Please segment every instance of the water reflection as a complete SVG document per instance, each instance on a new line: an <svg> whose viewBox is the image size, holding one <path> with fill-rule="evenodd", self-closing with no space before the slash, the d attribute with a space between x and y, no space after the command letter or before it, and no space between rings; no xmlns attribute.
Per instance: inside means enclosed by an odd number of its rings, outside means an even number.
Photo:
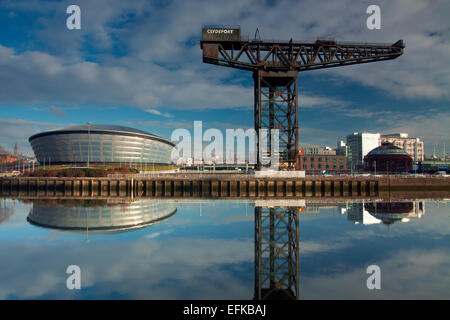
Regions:
<svg viewBox="0 0 450 320"><path fill-rule="evenodd" d="M370 202L352 203L347 206L347 216L350 221L366 225L382 223L386 225L391 225L396 222L409 222L411 218L420 219L425 213L425 203L422 201L404 201L400 202Z"/></svg>
<svg viewBox="0 0 450 320"><path fill-rule="evenodd" d="M14 212L14 206L15 202L14 200L10 200L2 199L0 203L0 224L6 221L11 217L13 216Z"/></svg>
<svg viewBox="0 0 450 320"><path fill-rule="evenodd" d="M288 201L284 200L274 201L255 201L255 282L255 288L254 299L260 300L299 299L299 257L300 253L299 230L299 212L310 213L319 213L321 208L330 208L330 204L317 202L307 203L303 200ZM341 213L347 213L347 218L355 223L370 224L382 223L388 225L392 224L397 221L408 222L410 218L421 218L425 212L425 204L421 201L405 201L403 202L378 202L342 204L336 204Z"/></svg>
<svg viewBox="0 0 450 320"><path fill-rule="evenodd" d="M269 203L272 201L255 201L255 292L254 299L280 299L285 300L297 299L299 294L299 279L298 275L299 267L299 206L303 201L298 204L294 204L288 207L274 207L282 203Z"/></svg>
<svg viewBox="0 0 450 320"><path fill-rule="evenodd" d="M33 298L96 299L100 298L137 299L295 299L316 298L350 298L425 297L447 297L450 276L445 268L449 260L449 228L448 211L442 210L438 216L434 204L427 203L427 218L417 223L398 223L421 218L425 213L425 203L421 201L395 201L356 202L301 199L303 200L211 201L186 200L182 201L144 199L120 203L103 200L76 201L34 200L32 210L29 203L21 213L19 205L14 216L0 226L4 245L0 247L0 258L10 261L0 273L0 299ZM79 292L67 292L65 285L67 264L79 264L83 271L83 290ZM377 263L383 270L383 290L377 294L366 289L366 266ZM89 246L79 246L80 236L71 233L106 233ZM166 220L148 229L122 234L114 233L143 227ZM31 224L64 231L64 233L34 227L24 221L26 216ZM394 223L394 228L386 229L382 223ZM36 273L30 273L27 268L31 263ZM24 225L11 225L20 219ZM2 208L12 208L8 201Z"/></svg>
<svg viewBox="0 0 450 320"><path fill-rule="evenodd" d="M118 203L105 200L95 200L91 201L87 200L74 202L47 200L35 200L28 216L27 219L31 224L47 228L78 232L104 233L117 232L122 232L145 227L169 218L175 214L177 210L175 202L167 201L144 200L132 201Z"/></svg>

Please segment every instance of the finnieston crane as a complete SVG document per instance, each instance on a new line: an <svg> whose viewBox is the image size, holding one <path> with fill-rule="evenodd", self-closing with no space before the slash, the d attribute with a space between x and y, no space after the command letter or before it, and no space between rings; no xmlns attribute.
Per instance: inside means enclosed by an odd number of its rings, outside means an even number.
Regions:
<svg viewBox="0 0 450 320"><path fill-rule="evenodd" d="M286 170L298 169L296 160L298 155L299 138L298 129L298 72L381 61L394 59L402 55L405 47L403 39L392 44L352 43L338 43L333 40L318 40L314 42L278 41L262 41L258 39L251 40L242 38L240 28L213 27L203 27L200 45L203 52L203 62L216 65L244 70L253 71L254 89L254 127L257 133L257 167L262 167L261 157L270 157L271 143L271 129L279 129L279 168ZM267 150L270 154L260 155L260 129L267 129L269 133Z"/></svg>

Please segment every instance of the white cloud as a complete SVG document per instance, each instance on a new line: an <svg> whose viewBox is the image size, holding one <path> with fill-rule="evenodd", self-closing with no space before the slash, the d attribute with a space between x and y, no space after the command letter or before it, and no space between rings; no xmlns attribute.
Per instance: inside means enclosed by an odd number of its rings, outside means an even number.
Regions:
<svg viewBox="0 0 450 320"><path fill-rule="evenodd" d="M21 298L38 298L44 295L55 296L59 298L70 298L71 292L65 288L66 275L65 270L69 264L78 264L82 272L82 288L91 288L98 298L107 297L114 292L129 298L142 299L223 299L234 297L245 299L250 299L253 288L230 270L226 270L225 266L243 263L253 263L253 239L245 240L186 238L175 238L162 241L151 239L143 239L132 242L121 242L112 247L108 244L98 243L87 248L74 244L70 250L61 250L60 246L53 244L53 251L40 244L15 244L14 248L0 253L4 257L9 256L9 262L0 274L0 298L4 299L11 295ZM32 258L33 270L28 269L30 262ZM166 285L173 280L177 286ZM1 252L7 249L0 247Z"/></svg>
<svg viewBox="0 0 450 320"><path fill-rule="evenodd" d="M450 49L447 19L440 13L448 11L450 3L443 1L381 1L382 29L378 31L368 30L365 25L367 1L356 2L347 0L319 5L313 0L297 1L281 1L271 4L262 4L257 0L229 1L226 6L210 1L175 1L163 6L142 0L130 2L80 1L84 22L80 37L56 25L58 17L40 17L42 28L36 31L42 41L52 47L58 47L54 55L36 52L15 54L8 48L0 47L0 58L3 78L12 81L1 93L5 100L23 104L44 103L48 104L77 102L107 105L137 105L144 109L162 107L185 109L200 108L227 108L253 105L252 88L224 83L220 80L236 76L236 72L219 67L202 64L199 44L201 24L217 23L242 25L243 35L252 34L258 26L263 39L314 38L328 36L347 41L390 42L403 38L407 45L404 56L392 61L334 69L324 72L332 78L346 78L387 91L401 98L425 98L448 99ZM7 8L38 11L47 13L61 11L66 3L49 6L31 0L26 4L9 1L3 5ZM88 43L101 51L96 56L98 63L83 61L81 47ZM104 53L112 53L115 44L121 44L127 54L125 58L118 59ZM305 107L328 101L320 97L304 97ZM70 52L75 52L77 59L70 58Z"/></svg>
<svg viewBox="0 0 450 320"><path fill-rule="evenodd" d="M12 49L0 46L0 67L3 71L0 75L2 103L7 105L22 104L28 105L43 104L64 104L122 106L136 106L154 113L154 109L162 106L175 109L200 109L235 108L252 105L252 90L236 85L227 85L201 75L191 76L184 76L175 71L171 71L150 63L142 63L125 59L115 60L115 65L103 65L92 62L82 62L66 65L63 60L41 52L29 52L22 54L15 54Z"/></svg>
<svg viewBox="0 0 450 320"><path fill-rule="evenodd" d="M414 249L406 251L397 252L374 263L381 267L381 290L367 290L366 282L369 275L365 273L368 265L362 265L351 268L347 268L341 272L331 272L325 275L314 275L309 276L303 275L301 279L302 289L302 299L420 299L446 299L450 297L448 289L450 285L450 256L448 250L440 250L436 249L424 251L419 249Z"/></svg>
<svg viewBox="0 0 450 320"><path fill-rule="evenodd" d="M0 145L6 149L11 151L14 147L16 141L20 152L31 155L33 154L30 144L28 142L28 138L34 134L43 131L54 129L63 126L63 125L56 123L22 120L24 119L4 119L0 118Z"/></svg>

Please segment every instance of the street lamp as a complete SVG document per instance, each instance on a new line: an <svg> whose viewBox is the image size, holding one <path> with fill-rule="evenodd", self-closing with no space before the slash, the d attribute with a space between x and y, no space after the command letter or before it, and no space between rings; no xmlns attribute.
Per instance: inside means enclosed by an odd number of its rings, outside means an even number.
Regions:
<svg viewBox="0 0 450 320"><path fill-rule="evenodd" d="M91 122L86 123L88 124L88 151L87 164L88 169L90 165L89 160L90 162L90 128Z"/></svg>

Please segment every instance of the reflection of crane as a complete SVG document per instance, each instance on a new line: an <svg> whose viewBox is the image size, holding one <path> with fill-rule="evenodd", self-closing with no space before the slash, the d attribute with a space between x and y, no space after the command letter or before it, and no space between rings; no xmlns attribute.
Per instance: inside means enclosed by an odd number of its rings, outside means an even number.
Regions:
<svg viewBox="0 0 450 320"><path fill-rule="evenodd" d="M262 207L255 205L255 288L254 299L299 299L299 228L298 209L294 207L284 207L280 208L266 207Z"/></svg>
<svg viewBox="0 0 450 320"><path fill-rule="evenodd" d="M254 86L254 124L257 134L261 128L270 130L279 127L280 168L294 169L299 146L298 133L298 72L394 59L403 54L404 44L402 39L393 44L343 43L338 43L333 40L318 40L314 42L282 41L260 41L256 34L254 40L242 40L240 33L240 28L204 27L202 31L201 47L203 51L203 62L217 65L245 70L253 72ZM272 148L270 131L268 141L269 158ZM261 163L261 156L258 151L257 162L259 167ZM258 135L257 142L257 150L261 149Z"/></svg>

